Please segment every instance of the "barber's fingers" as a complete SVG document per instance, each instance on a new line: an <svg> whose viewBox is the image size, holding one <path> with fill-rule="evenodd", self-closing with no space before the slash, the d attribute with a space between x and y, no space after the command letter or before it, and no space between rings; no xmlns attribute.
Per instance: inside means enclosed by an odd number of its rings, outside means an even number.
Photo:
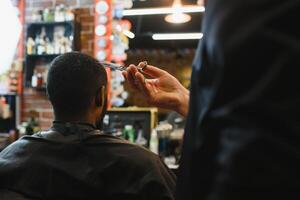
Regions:
<svg viewBox="0 0 300 200"><path fill-rule="evenodd" d="M136 66L132 64L128 66L130 67L127 68L127 72L133 75L131 76L134 76L137 71L138 73L138 70Z"/></svg>
<svg viewBox="0 0 300 200"><path fill-rule="evenodd" d="M138 68L143 70L141 72L151 77L152 78L157 78L162 76L166 74L167 72L151 65L149 65L145 62L141 62L140 64L139 62Z"/></svg>
<svg viewBox="0 0 300 200"><path fill-rule="evenodd" d="M127 80L128 82L128 73L125 71L123 71L122 74L126 81Z"/></svg>
<svg viewBox="0 0 300 200"><path fill-rule="evenodd" d="M123 72L123 76L125 73L125 77L129 83L132 88L137 89L139 88L137 86L135 74L137 71L136 67L134 65L130 65L127 70L127 72Z"/></svg>
<svg viewBox="0 0 300 200"><path fill-rule="evenodd" d="M125 79L129 84L131 88L136 89L137 89L136 85L133 85L135 84L131 81L130 81L128 77L129 77L129 75L127 71L123 71L122 74Z"/></svg>
<svg viewBox="0 0 300 200"><path fill-rule="evenodd" d="M151 91L152 93L151 87L147 84L147 80L145 79L144 75L139 72L138 71L135 75L137 82L136 80L137 86L141 92L143 92L144 95L149 98L152 98L152 94Z"/></svg>

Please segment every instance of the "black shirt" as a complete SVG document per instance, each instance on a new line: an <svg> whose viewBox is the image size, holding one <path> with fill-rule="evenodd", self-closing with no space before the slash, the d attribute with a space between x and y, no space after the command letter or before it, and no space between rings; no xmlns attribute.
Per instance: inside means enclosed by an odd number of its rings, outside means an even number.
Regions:
<svg viewBox="0 0 300 200"><path fill-rule="evenodd" d="M25 136L3 150L0 154L0 189L6 189L18 192L26 196L41 199L90 199L119 200L136 200L173 199L176 178L173 174L162 162L159 157L146 149L115 137L103 134L89 125L83 124L74 124L54 123L54 125L49 131L38 133L32 136Z"/></svg>
<svg viewBox="0 0 300 200"><path fill-rule="evenodd" d="M190 110L187 121L178 184L178 200L193 199L208 200L285 199L300 199L300 80L299 76L300 58L300 30L299 26L300 12L300 0L208 0L202 28L204 36L196 53L191 84Z"/></svg>

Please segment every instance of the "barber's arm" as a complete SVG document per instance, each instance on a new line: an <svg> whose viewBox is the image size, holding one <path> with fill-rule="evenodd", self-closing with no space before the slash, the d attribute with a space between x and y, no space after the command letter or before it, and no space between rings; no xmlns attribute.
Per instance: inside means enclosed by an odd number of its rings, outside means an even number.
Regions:
<svg viewBox="0 0 300 200"><path fill-rule="evenodd" d="M151 65L145 65L144 61L138 65L138 66L142 71L135 66L134 65L130 65L126 72L123 73L124 76L128 81L131 87L142 93L150 105L159 107L173 110L184 116L187 116L189 104L189 91L183 86L180 83L176 78L167 72ZM148 77L150 78L146 78L145 75Z"/></svg>

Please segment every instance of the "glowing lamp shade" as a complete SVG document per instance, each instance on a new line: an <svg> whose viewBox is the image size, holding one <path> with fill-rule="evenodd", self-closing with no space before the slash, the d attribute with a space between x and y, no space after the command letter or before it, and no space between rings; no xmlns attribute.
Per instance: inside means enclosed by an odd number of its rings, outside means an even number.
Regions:
<svg viewBox="0 0 300 200"><path fill-rule="evenodd" d="M180 24L181 23L186 23L190 21L191 20L191 16L187 14L183 13L175 13L173 14L167 15L165 18L166 21L170 23Z"/></svg>
<svg viewBox="0 0 300 200"><path fill-rule="evenodd" d="M2 27L0 33L0 74L2 74L7 71L10 67L14 58L14 57L21 32L22 27L20 22L18 18L18 11L12 4L11 0L0 0L0 26Z"/></svg>
<svg viewBox="0 0 300 200"><path fill-rule="evenodd" d="M191 16L187 14L184 13L182 9L182 5L180 0L174 0L174 3L172 9L172 14L167 15L165 18L166 21L170 23L180 24L181 23L186 23L190 21L191 20Z"/></svg>
<svg viewBox="0 0 300 200"><path fill-rule="evenodd" d="M152 38L154 39L152 40L197 40L202 39L203 35L203 33L165 33L163 34L153 34Z"/></svg>

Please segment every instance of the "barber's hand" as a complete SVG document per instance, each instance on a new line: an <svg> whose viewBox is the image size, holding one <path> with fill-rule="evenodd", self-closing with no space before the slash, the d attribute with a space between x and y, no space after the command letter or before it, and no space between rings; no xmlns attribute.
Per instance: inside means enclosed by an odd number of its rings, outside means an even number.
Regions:
<svg viewBox="0 0 300 200"><path fill-rule="evenodd" d="M173 110L179 113L184 116L186 116L188 112L189 96L189 91L181 85L177 79L167 72L156 67L149 65L145 67L145 63L141 62L138 67L131 65L128 67L126 72L123 72L124 77L127 79L131 87L137 90L142 93L150 105L159 107ZM144 74L151 78L147 80L143 74ZM138 68L143 70L139 72Z"/></svg>

